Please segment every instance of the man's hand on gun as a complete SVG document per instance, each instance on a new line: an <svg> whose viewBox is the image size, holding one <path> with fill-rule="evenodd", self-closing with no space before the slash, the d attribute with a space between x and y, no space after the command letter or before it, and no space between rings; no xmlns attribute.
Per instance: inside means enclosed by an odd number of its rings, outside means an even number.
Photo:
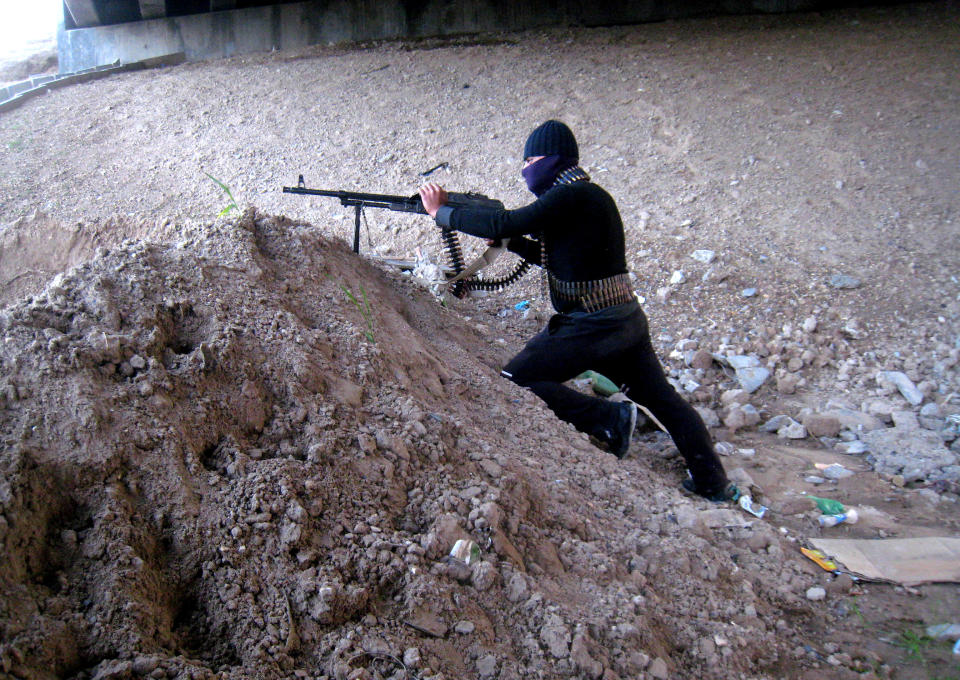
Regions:
<svg viewBox="0 0 960 680"><path fill-rule="evenodd" d="M429 183L420 188L419 193L425 210L431 217L435 218L438 210L447 203L448 199L447 191L439 185L433 183Z"/></svg>
<svg viewBox="0 0 960 680"><path fill-rule="evenodd" d="M420 197L425 209L430 216L435 218L438 209L447 203L448 199L448 195L445 189L439 185L433 183L429 183L420 188L419 193ZM487 245L493 247L500 247L502 243L502 239L485 239Z"/></svg>

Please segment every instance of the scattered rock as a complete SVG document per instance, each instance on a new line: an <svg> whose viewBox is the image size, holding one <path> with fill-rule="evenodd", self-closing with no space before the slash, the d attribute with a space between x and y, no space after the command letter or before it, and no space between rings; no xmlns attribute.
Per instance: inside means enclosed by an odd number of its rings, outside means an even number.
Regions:
<svg viewBox="0 0 960 680"><path fill-rule="evenodd" d="M724 364L736 370L747 368L752 368L760 366L760 361L758 357L747 355L730 355L726 356L718 355L714 355L714 358Z"/></svg>
<svg viewBox="0 0 960 680"><path fill-rule="evenodd" d="M713 363L713 355L709 352L702 349L698 349L691 354L687 365L694 369L706 370L712 367Z"/></svg>
<svg viewBox="0 0 960 680"><path fill-rule="evenodd" d="M810 436L815 437L836 437L842 428L840 421L835 416L822 414L812 414L803 419L802 422Z"/></svg>
<svg viewBox="0 0 960 680"><path fill-rule="evenodd" d="M498 577L497 569L491 562L485 561L481 561L473 567L471 579L472 584L478 591L482 592L487 590L494 585Z"/></svg>
<svg viewBox="0 0 960 680"><path fill-rule="evenodd" d="M841 274L835 274L829 280L829 285L836 289L855 289L861 287L861 281L858 279L852 276Z"/></svg>
<svg viewBox="0 0 960 680"><path fill-rule="evenodd" d="M822 469L821 474L828 479L836 481L837 480L844 479L854 475L854 472L839 464L834 463Z"/></svg>
<svg viewBox="0 0 960 680"><path fill-rule="evenodd" d="M751 517L742 512L723 508L716 508L702 511L697 521L704 526L711 529L723 527L746 527L752 524Z"/></svg>
<svg viewBox="0 0 960 680"><path fill-rule="evenodd" d="M929 430L938 431L944 429L946 422L942 415L940 407L934 402L928 402L921 407L918 419L921 426Z"/></svg>
<svg viewBox="0 0 960 680"><path fill-rule="evenodd" d="M736 378L742 389L748 393L752 393L759 389L767 380L771 374L770 370L764 367L745 367L736 370Z"/></svg>
<svg viewBox="0 0 960 680"><path fill-rule="evenodd" d="M714 447L717 454L723 456L729 456L733 454L736 450L735 446L729 442L717 442Z"/></svg>
<svg viewBox="0 0 960 680"><path fill-rule="evenodd" d="M129 661L104 661L97 666L92 676L93 680L125 680L131 676L132 668L132 663Z"/></svg>
<svg viewBox="0 0 960 680"><path fill-rule="evenodd" d="M720 401L723 406L729 406L737 404L746 404L749 400L749 394L744 390L738 389L724 391L720 397Z"/></svg>
<svg viewBox="0 0 960 680"><path fill-rule="evenodd" d="M702 249L693 251L690 256L697 261L705 264L709 264L713 262L715 258L715 252L712 250Z"/></svg>
<svg viewBox="0 0 960 680"><path fill-rule="evenodd" d="M405 649L403 656L403 661L404 665L411 669L416 669L420 667L421 663L421 655L419 649L414 647Z"/></svg>
<svg viewBox="0 0 960 680"><path fill-rule="evenodd" d="M560 617L555 614L549 614L545 622L540 631L540 640L545 645L552 656L557 659L566 658L569 654L570 650L571 638L569 630Z"/></svg>
<svg viewBox="0 0 960 680"><path fill-rule="evenodd" d="M792 418L786 415L778 415L771 418L766 422L761 425L758 429L764 432L776 432L782 428L787 426L795 422Z"/></svg>
<svg viewBox="0 0 960 680"><path fill-rule="evenodd" d="M823 601L826 597L826 590L823 588L818 586L809 588L806 592L806 598L811 601Z"/></svg>
<svg viewBox="0 0 960 680"><path fill-rule="evenodd" d="M743 467L736 467L728 470L728 476L729 480L734 482L738 485L740 489L745 491L754 488L758 488L754 480Z"/></svg>
<svg viewBox="0 0 960 680"><path fill-rule="evenodd" d="M406 624L421 632L436 638L442 638L446 636L449 629L447 625L440 617L440 616L429 607L423 606L405 621Z"/></svg>
<svg viewBox="0 0 960 680"><path fill-rule="evenodd" d="M713 409L702 406L693 406L703 421L706 427L711 428L718 427L721 423L720 417L718 415Z"/></svg>
<svg viewBox="0 0 960 680"><path fill-rule="evenodd" d="M894 427L903 430L915 430L920 428L919 420L916 414L911 411L895 411L891 413L891 419Z"/></svg>
<svg viewBox="0 0 960 680"><path fill-rule="evenodd" d="M475 629L475 624L470 621L464 620L456 623L454 627L455 632L462 635L467 635L473 633Z"/></svg>
<svg viewBox="0 0 960 680"><path fill-rule="evenodd" d="M656 680L668 680L669 674L666 662L660 657L656 657L649 665L646 672L652 678Z"/></svg>
<svg viewBox="0 0 960 680"><path fill-rule="evenodd" d="M514 572L508 580L506 588L506 597L511 602L517 602L525 600L529 597L529 590L526 579L520 572Z"/></svg>
<svg viewBox="0 0 960 680"><path fill-rule="evenodd" d="M488 680L497 677L498 664L497 659L493 654L488 654L480 657L477 661L476 666L478 677L484 680Z"/></svg>
<svg viewBox="0 0 960 680"><path fill-rule="evenodd" d="M844 595L849 593L852 589L854 585L854 581L850 575L846 573L841 573L828 583L826 588L828 592L838 595Z"/></svg>
<svg viewBox="0 0 960 680"><path fill-rule="evenodd" d="M384 655L391 654L392 650L389 643L382 637L374 635L364 637L361 643L361 648L366 652L375 655Z"/></svg>
<svg viewBox="0 0 960 680"><path fill-rule="evenodd" d="M900 474L908 482L925 479L939 469L956 463L957 455L946 448L941 437L936 433L923 429L897 427L864 433L860 438L868 448L874 468L878 473L892 475Z"/></svg>
<svg viewBox="0 0 960 680"><path fill-rule="evenodd" d="M451 550L458 540L464 539L469 541L469 536L460 525L460 518L452 513L447 513L439 517L424 539L423 546L426 550L426 556L430 559L436 560L445 555Z"/></svg>
<svg viewBox="0 0 960 680"><path fill-rule="evenodd" d="M861 407L862 411L878 419L884 423L888 423L892 422L892 414L897 408L887 400L883 399L868 399Z"/></svg>
<svg viewBox="0 0 960 680"><path fill-rule="evenodd" d="M728 411L723 420L723 424L732 431L748 426L748 416L744 406L738 405L733 405Z"/></svg>
<svg viewBox="0 0 960 680"><path fill-rule="evenodd" d="M807 617L790 615L806 581L779 552L789 539L734 506L718 507L674 489L678 459L611 461L548 412L534 397L490 371L546 313L494 315L501 302L479 296L440 308L372 258L356 257L336 237L354 218L333 201L297 204L312 225L295 218L188 221L162 232L152 222L150 197L140 206L110 200L111 163L103 162L105 196L92 195L80 164L74 211L79 221L94 203L126 217L76 228L41 245L78 262L36 296L0 309L4 340L0 397L6 437L0 476L0 549L13 565L0 595L11 638L0 645L1 670L28 678L72 669L84 677L243 678L279 674L364 679L375 674L344 663L360 651L402 650L411 675L426 678L606 677L759 677L774 668L815 677L820 661L806 656L793 668L785 653L812 630ZM773 381L767 377L716 408L714 399L753 368L775 372L777 390L816 405L828 394L864 395L880 368L901 369L925 398L955 411L957 301L929 282L940 263L923 261L906 295L897 260L888 299L867 310L861 297L809 286L779 252L754 270L744 256L777 243L744 242L740 219L706 221L674 243L668 231L688 214L705 214L716 197L674 177L651 191L688 184L659 210L643 267L650 273L672 271L691 244L729 231L729 260L743 269L717 268L713 251L694 253L696 275L670 299L660 321L677 338L676 377L708 422L734 411L747 428L777 396L749 397ZM437 146L439 131L425 126L379 139L331 100L318 121L335 147L373 139L330 171L334 186L358 174L352 155L390 161ZM390 45L321 57L325 83L357 82L356 106L371 119L369 90L381 76L369 69L387 61L417 82L416 63ZM926 512L953 510L957 465L930 471L938 486L893 493ZM239 87L255 102L292 68L301 75L317 70L310 60L253 61L254 76L272 73L251 89L247 66ZM249 143L237 152L248 170L231 179L254 200L280 204L251 179L280 167ZM185 131L200 141L194 162L209 162L223 108L201 102ZM387 228L426 253L437 245L431 225L391 214ZM136 107L116 106L108 91L102 105L84 110L79 124L96 131L118 115L138 127ZM777 159L751 157L743 178L761 199L781 176ZM460 537L483 544L483 560L451 578L442 560ZM827 427L797 416L812 435L838 437L853 451L870 427L862 421ZM950 442L958 436L932 402L919 411L920 426ZM401 189L411 167L376 168L372 191ZM890 382L896 408L862 413L906 429L911 414ZM177 211L191 212L212 190L180 193ZM604 146L597 136L597 164L620 166L611 156L633 152ZM749 465L769 480L777 454L771 449ZM895 353L890 315L900 315L910 332ZM669 451L668 437L643 431L640 447ZM371 294L372 318L350 302L347 289ZM442 639L458 618L476 624L472 635ZM16 259L14 227L4 223L4 261ZM437 608L415 628L395 623L428 606ZM708 350L745 357L721 371ZM588 57L576 62L585 83L599 70ZM610 53L604 39L587 41L587 57ZM188 566L188 583L171 583L170 565ZM101 241L112 250L90 260L84 243ZM294 621L306 656L292 660ZM69 183L47 182L50 206ZM34 573L36 557L50 554L50 573ZM15 214L30 191L11 196L7 212ZM492 123L493 147L513 133ZM863 251L848 242L843 261L857 262ZM198 606L165 613L180 595ZM158 612L191 630L155 625ZM31 279L48 275L36 262L25 262ZM631 173L620 173L610 191L623 192ZM453 135L447 152L471 154ZM802 244L797 262L810 262L811 244ZM152 243L117 244L147 232ZM913 296L930 304L892 309ZM294 159L310 144L292 137ZM28 139L23 167L37 165ZM513 195L493 174L493 192ZM314 668L310 649L331 662ZM777 583L785 580L789 598L778 598ZM229 76L239 61L216 68ZM728 560L739 550L740 571ZM537 288L528 276L523 296Z"/></svg>
<svg viewBox="0 0 960 680"><path fill-rule="evenodd" d="M868 447L864 442L857 440L858 441L843 442L839 442L835 445L835 449L843 453L854 455L862 454L868 451Z"/></svg>
<svg viewBox="0 0 960 680"><path fill-rule="evenodd" d="M570 649L570 658L574 665L584 676L595 680L603 675L604 668L602 663L592 657L590 653L590 641L587 635L583 633L577 633L574 637Z"/></svg>
<svg viewBox="0 0 960 680"><path fill-rule="evenodd" d="M777 378L776 385L777 391L786 395L794 394L801 380L800 376L788 373Z"/></svg>
<svg viewBox="0 0 960 680"><path fill-rule="evenodd" d="M884 424L877 418L866 413L842 407L827 408L819 414L828 417L835 417L840 423L843 429L849 430L855 432L867 432L884 428Z"/></svg>
<svg viewBox="0 0 960 680"><path fill-rule="evenodd" d="M148 675L152 673L160 666L162 659L156 656L147 656L141 655L134 658L132 662L132 670L134 674L141 676Z"/></svg>
<svg viewBox="0 0 960 680"><path fill-rule="evenodd" d="M921 404L924 399L923 395L905 373L898 371L882 371L877 374L876 379L878 384L882 387L890 385L896 388L905 399L914 406Z"/></svg>
<svg viewBox="0 0 960 680"><path fill-rule="evenodd" d="M790 423L778 429L777 434L779 438L794 439L803 439L807 437L807 430L802 424L792 420Z"/></svg>

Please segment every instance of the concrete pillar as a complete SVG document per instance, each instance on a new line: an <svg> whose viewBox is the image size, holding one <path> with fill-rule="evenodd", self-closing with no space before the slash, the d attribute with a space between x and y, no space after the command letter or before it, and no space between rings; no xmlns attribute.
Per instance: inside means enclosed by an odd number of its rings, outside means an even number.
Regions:
<svg viewBox="0 0 960 680"><path fill-rule="evenodd" d="M74 24L78 27L98 26L101 22L95 6L93 0L64 0L64 4L70 15Z"/></svg>
<svg viewBox="0 0 960 680"><path fill-rule="evenodd" d="M139 6L141 17L144 19L152 19L166 16L166 4L165 0L139 0Z"/></svg>

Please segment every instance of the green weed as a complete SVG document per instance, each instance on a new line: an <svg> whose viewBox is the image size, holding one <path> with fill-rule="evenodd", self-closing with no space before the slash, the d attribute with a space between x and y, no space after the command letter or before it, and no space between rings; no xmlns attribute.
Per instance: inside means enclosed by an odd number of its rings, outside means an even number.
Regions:
<svg viewBox="0 0 960 680"><path fill-rule="evenodd" d="M360 284L360 292L363 302L343 284L339 283L338 285L352 304L356 307L363 317L367 327L364 331L365 338L372 343L375 343L372 310L364 288ZM328 274L328 278L332 279Z"/></svg>
<svg viewBox="0 0 960 680"><path fill-rule="evenodd" d="M23 134L23 126L20 124L14 124L12 128L13 132L17 133L16 137L4 143L4 145L8 151L17 152L23 150L27 142L31 140L31 136L28 130L27 134Z"/></svg>
<svg viewBox="0 0 960 680"><path fill-rule="evenodd" d="M235 209L239 213L241 211L234 197L230 188L224 183L205 171L204 174L220 187L222 191L226 194L230 201L218 214L218 217L225 216Z"/></svg>
<svg viewBox="0 0 960 680"><path fill-rule="evenodd" d="M849 607L850 607L850 611L856 615L860 621L862 626L867 624L866 619L856 602L850 602Z"/></svg>
<svg viewBox="0 0 960 680"><path fill-rule="evenodd" d="M927 662L923 651L932 644L933 640L929 636L917 634L914 630L904 629L892 642L892 644L905 650L908 658L920 662L925 666Z"/></svg>

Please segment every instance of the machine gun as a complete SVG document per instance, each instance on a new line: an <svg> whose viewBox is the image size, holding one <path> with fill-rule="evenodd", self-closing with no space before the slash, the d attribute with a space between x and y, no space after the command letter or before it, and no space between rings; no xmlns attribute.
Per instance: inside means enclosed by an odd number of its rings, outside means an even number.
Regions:
<svg viewBox="0 0 960 680"><path fill-rule="evenodd" d="M523 259L509 275L498 279L482 279L472 278L477 271L493 261L503 249L502 245L495 245L469 266L465 264L456 230L442 228L442 239L455 276L450 280L452 293L458 297L465 297L467 290L499 290L519 279L532 265ZM351 192L340 190L327 190L306 188L303 175L299 175L296 187L282 187L283 193L337 198L343 206L355 208L355 222L353 252L359 253L361 215L365 207L428 215L418 194L408 197L393 195ZM449 193L447 205L454 208L472 208L504 210L503 202L475 193Z"/></svg>

